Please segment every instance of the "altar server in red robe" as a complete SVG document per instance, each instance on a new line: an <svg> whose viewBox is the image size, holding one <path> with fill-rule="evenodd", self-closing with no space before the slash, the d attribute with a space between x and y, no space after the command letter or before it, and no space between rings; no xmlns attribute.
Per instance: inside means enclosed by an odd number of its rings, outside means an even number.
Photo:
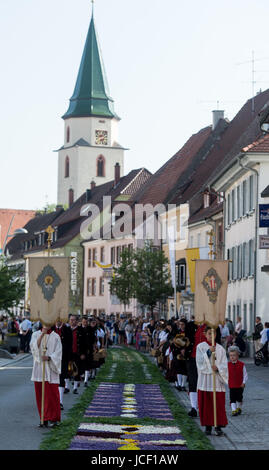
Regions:
<svg viewBox="0 0 269 470"><path fill-rule="evenodd" d="M222 428L228 424L225 408L225 386L228 382L228 369L226 353L225 349L220 344L216 343L212 347L212 331L211 327L207 326L204 333L207 340L199 344L198 344L196 352L196 361L198 373L198 384L197 382L199 412L201 425L206 427L205 433L210 436L214 422L213 393L213 370L215 371L216 383L216 399L217 419L216 434L219 436L223 435ZM215 366L212 362L212 353L215 352ZM216 333L214 329L214 333L216 337Z"/></svg>
<svg viewBox="0 0 269 470"><path fill-rule="evenodd" d="M40 417L41 418L42 385L43 371L43 362L45 362L45 385L44 418L44 426L49 427L57 425L61 419L61 415L59 391L59 386L61 369L62 351L62 346L60 336L48 328L43 327L41 332L40 330L33 333L31 340L30 346L33 357L33 367L31 380L34 381L37 405Z"/></svg>

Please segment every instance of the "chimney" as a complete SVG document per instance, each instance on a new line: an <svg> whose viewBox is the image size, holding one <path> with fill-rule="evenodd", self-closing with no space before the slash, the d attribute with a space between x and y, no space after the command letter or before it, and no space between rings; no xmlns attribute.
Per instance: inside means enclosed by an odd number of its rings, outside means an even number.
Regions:
<svg viewBox="0 0 269 470"><path fill-rule="evenodd" d="M217 124L220 119L224 119L224 110L214 110L212 111L213 117L213 121L212 130L214 130L216 128Z"/></svg>
<svg viewBox="0 0 269 470"><path fill-rule="evenodd" d="M86 189L86 203L88 203L90 201L91 197L91 189Z"/></svg>
<svg viewBox="0 0 269 470"><path fill-rule="evenodd" d="M115 171L114 186L115 186L119 183L120 177L120 167L119 163L116 163L115 167Z"/></svg>
<svg viewBox="0 0 269 470"><path fill-rule="evenodd" d="M91 183L91 190L93 190L96 186L96 184L94 180L92 180Z"/></svg>

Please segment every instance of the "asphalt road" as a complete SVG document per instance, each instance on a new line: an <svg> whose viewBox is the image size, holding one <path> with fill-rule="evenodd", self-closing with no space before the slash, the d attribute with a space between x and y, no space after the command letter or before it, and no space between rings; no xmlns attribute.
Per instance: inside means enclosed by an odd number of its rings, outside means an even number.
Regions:
<svg viewBox="0 0 269 470"><path fill-rule="evenodd" d="M28 355L23 360L11 362L7 365L0 368L0 450L38 450L43 437L50 431L38 427L40 421L35 398L34 385L31 381L32 363L32 357ZM74 405L80 395L73 395L71 392L64 396L64 405L65 409L62 413L62 419L64 419L67 411ZM84 391L81 385L78 393L80 394Z"/></svg>

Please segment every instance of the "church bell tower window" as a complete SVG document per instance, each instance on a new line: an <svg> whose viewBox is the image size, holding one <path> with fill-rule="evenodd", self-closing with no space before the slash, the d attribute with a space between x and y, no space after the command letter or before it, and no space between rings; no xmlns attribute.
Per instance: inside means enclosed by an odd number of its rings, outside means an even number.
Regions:
<svg viewBox="0 0 269 470"><path fill-rule="evenodd" d="M70 163L69 157L67 156L65 160L65 178L69 177Z"/></svg>
<svg viewBox="0 0 269 470"><path fill-rule="evenodd" d="M105 158L101 155L100 155L97 160L97 177L104 177L105 175Z"/></svg>

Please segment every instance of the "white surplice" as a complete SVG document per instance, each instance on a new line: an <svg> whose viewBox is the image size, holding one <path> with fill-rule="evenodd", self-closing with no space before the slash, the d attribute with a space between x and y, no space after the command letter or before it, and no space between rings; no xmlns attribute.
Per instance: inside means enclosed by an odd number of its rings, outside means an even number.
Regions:
<svg viewBox="0 0 269 470"><path fill-rule="evenodd" d="M197 390L208 391L213 391L213 381L212 358L212 354L209 359L207 352L210 347L207 342L202 342L197 346L196 355L196 361L198 373L198 377ZM228 365L227 361L226 352L224 348L216 342L216 357L215 364L219 371L215 374L216 378L216 392L225 392L225 384L228 384Z"/></svg>
<svg viewBox="0 0 269 470"><path fill-rule="evenodd" d="M62 345L60 336L53 331L48 335L47 333L42 339L41 344L39 348L37 346L37 342L41 335L41 331L36 331L38 332L33 333L30 344L30 346L34 361L31 380L35 382L42 382L43 372L43 362L41 358L43 355L50 356L51 360L49 361L45 361L45 381L54 384L60 383L59 376L61 372L62 350ZM43 353L43 345L45 343L47 348L45 353Z"/></svg>

